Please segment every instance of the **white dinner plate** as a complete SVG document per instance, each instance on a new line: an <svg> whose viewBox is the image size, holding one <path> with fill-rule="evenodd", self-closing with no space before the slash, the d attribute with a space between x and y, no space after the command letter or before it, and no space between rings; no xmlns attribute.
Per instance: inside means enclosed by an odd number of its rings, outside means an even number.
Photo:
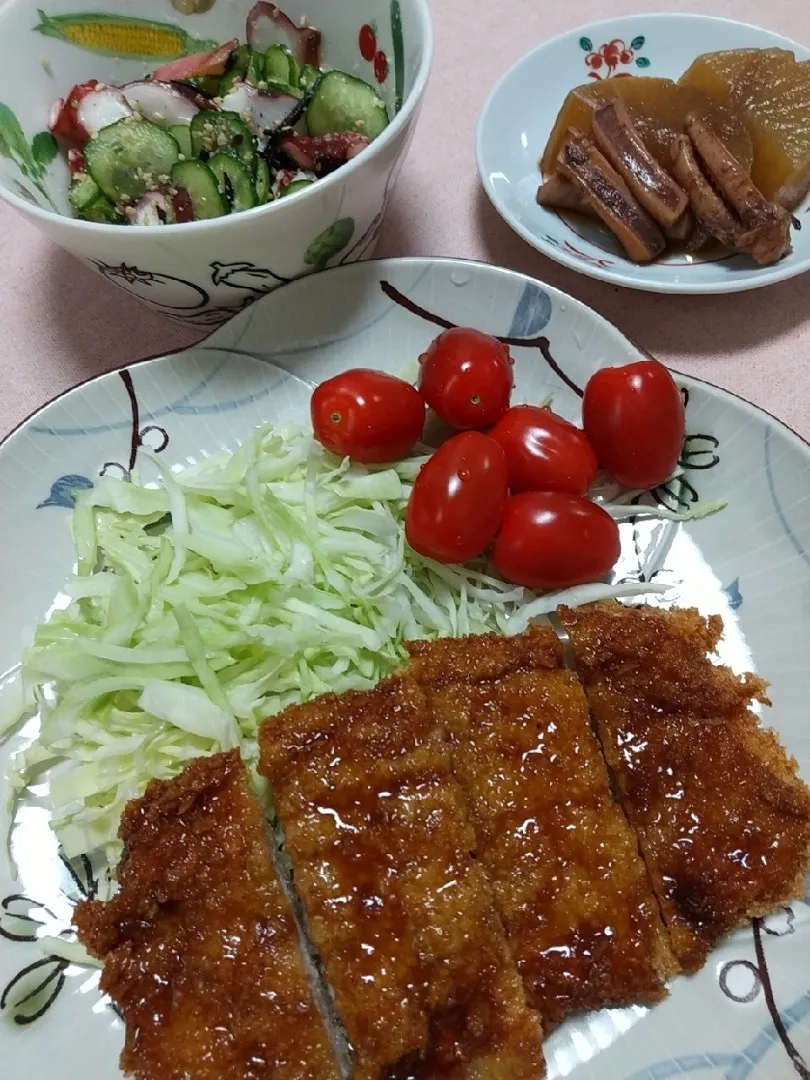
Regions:
<svg viewBox="0 0 810 1080"><path fill-rule="evenodd" d="M523 239L550 258L584 274L616 285L663 293L728 293L764 287L810 270L810 196L794 214L804 228L792 230L793 253L770 267L760 267L747 257L716 255L711 258L675 254L642 266L627 260L619 243L607 229L578 215L540 207L535 200L540 178L538 162L568 91L593 79L650 76L678 79L700 53L726 49L775 47L793 50L798 60L810 60L810 49L768 30L730 20L684 13L628 15L574 29L535 48L504 74L490 93L479 118L477 132L477 163L484 189L500 215Z"/></svg>
<svg viewBox="0 0 810 1080"><path fill-rule="evenodd" d="M73 552L67 525L74 492L106 472L148 471L142 448L149 447L172 467L239 443L259 422L307 421L310 385L348 366L378 366L394 373L409 369L442 325L472 325L510 340L516 363L517 400L538 400L553 393L554 408L573 420L580 418L580 391L593 370L638 358L638 351L616 328L574 299L516 273L480 264L447 260L406 259L360 263L292 283L260 301L194 348L109 373L65 393L31 417L0 446L0 549L3 553L0 616L0 683L10 697L21 650L72 568ZM810 668L806 656L810 633L810 447L781 423L737 397L702 382L678 376L688 400L685 497L729 500L722 513L686 524L622 525L624 551L617 573L629 579L643 573L675 586L665 600L721 614L727 625L721 656L737 670L755 670L771 681L773 705L767 716L810 780ZM810 907L806 899L726 940L696 977L675 979L669 999L657 1007L605 1011L571 1020L552 1035L546 1047L550 1077L572 1074L579 1080L651 1080L688 1075L698 1080L790 1080L796 1061L810 1062ZM37 943L41 935L69 935L72 907L95 888L89 864L62 862L49 828L44 786L23 802L11 837L15 869L0 851L0 1070L3 1080L117 1080L123 1025L97 990L97 973L54 958ZM36 733L33 721L0 746L0 771Z"/></svg>

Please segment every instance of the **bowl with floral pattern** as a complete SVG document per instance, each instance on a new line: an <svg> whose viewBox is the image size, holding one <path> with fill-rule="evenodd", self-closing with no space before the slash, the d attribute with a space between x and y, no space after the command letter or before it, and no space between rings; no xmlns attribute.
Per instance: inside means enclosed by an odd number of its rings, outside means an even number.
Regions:
<svg viewBox="0 0 810 1080"><path fill-rule="evenodd" d="M52 0L40 9L24 0L10 0L0 14L0 196L44 234L108 280L171 317L200 326L215 325L279 285L325 266L356 261L371 254L418 117L432 58L432 26L426 0L282 0L281 4L254 4L252 0L143 0L136 5L122 0ZM228 42L246 43L255 7L264 15L268 33L278 25L295 48L296 35L312 26L321 31L317 67L342 71L372 87L384 104L389 123L372 142L340 167L290 195L204 220L186 220L177 212L177 221L163 228L104 223L76 218L68 199L70 175L65 143L50 132L53 103L87 80L98 80L102 88L141 85L159 68L169 68L165 80L181 78L174 62L209 52ZM304 79L294 90L305 96Z"/></svg>
<svg viewBox="0 0 810 1080"><path fill-rule="evenodd" d="M792 252L771 265L760 266L749 256L711 247L696 254L673 250L646 264L631 261L614 235L594 217L538 205L537 192L542 179L539 162L566 96L575 86L593 82L649 76L678 80L700 54L722 50L781 48L793 53L798 61L810 60L810 49L768 30L726 19L682 13L660 13L615 18L574 29L535 48L503 75L491 92L480 115L477 132L477 163L484 190L501 217L527 242L548 257L576 271L619 286L664 293L729 293L762 287L791 278L810 269L810 195L793 211Z"/></svg>

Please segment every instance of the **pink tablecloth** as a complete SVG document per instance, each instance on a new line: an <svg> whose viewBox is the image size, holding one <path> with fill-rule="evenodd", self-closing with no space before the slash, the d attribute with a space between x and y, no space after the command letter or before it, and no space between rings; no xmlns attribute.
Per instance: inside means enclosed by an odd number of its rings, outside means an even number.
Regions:
<svg viewBox="0 0 810 1080"><path fill-rule="evenodd" d="M578 24L641 10L662 10L655 0L500 0L432 0L436 31L436 61L423 115L386 222L378 255L459 255L511 267L558 286L586 302L671 366L733 390L778 416L810 439L810 396L804 382L810 371L810 275L761 291L729 297L673 298L633 292L594 282L557 266L527 246L502 223L479 188L474 161L475 118L493 81L529 47ZM3 204L0 214L0 437L52 396L79 381L142 356L169 351L193 340L193 336L106 284L43 239ZM727 16L763 25L798 39L810 39L807 0L668 0L666 8Z"/></svg>

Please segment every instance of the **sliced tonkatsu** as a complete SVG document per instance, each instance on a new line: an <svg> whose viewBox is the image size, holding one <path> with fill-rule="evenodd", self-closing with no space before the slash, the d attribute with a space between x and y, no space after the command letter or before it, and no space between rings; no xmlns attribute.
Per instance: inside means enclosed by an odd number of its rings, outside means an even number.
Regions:
<svg viewBox="0 0 810 1080"><path fill-rule="evenodd" d="M74 913L80 939L93 955L104 960L101 984L123 1016L127 1033L120 1065L125 1073L143 1080L338 1080L339 1075L327 1034L309 988L295 924L269 855L262 811L250 792L238 751L193 761L176 780L152 780L143 797L127 804L119 829L125 850L117 873L121 891L109 902L83 902Z"/></svg>
<svg viewBox="0 0 810 1080"><path fill-rule="evenodd" d="M637 833L679 961L685 970L697 970L723 934L804 894L804 877L810 849L810 791L797 775L797 761L787 756L774 732L760 726L751 706L755 700L768 705L765 683L755 675L738 676L711 661L724 627L718 615L705 619L695 610L630 609L617 604L558 612L571 639L576 662L625 811Z"/></svg>
<svg viewBox="0 0 810 1080"><path fill-rule="evenodd" d="M639 856L636 838L611 794L607 769L592 730L585 696L574 674L564 669L562 643L547 626L512 638L494 635L408 644L412 660L407 672L425 687L434 714L447 734L455 773L465 792L476 834L478 859L490 878L507 935L532 1006L540 1011L546 1030L570 1014L602 1007L654 1002L666 995L665 979L677 970L645 866Z"/></svg>
<svg viewBox="0 0 810 1080"><path fill-rule="evenodd" d="M285 833L295 881L335 1004L353 1051L353 1076L358 1080L380 1080L384 1077L459 1080L538 1080L543 1070L538 1016L527 1007L523 986L507 946L488 883L474 856L475 838L466 813L463 793L452 775L447 749L422 693L413 681L394 678L369 691L325 696L266 720L260 732L260 770L272 784L275 808Z"/></svg>

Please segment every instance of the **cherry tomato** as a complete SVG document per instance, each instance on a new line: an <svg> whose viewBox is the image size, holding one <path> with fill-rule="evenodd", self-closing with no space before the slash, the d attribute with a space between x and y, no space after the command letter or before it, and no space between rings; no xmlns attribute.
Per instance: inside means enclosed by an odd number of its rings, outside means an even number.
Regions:
<svg viewBox="0 0 810 1080"><path fill-rule="evenodd" d="M566 491L581 495L586 494L598 471L597 459L583 431L545 407L518 405L509 409L489 433L505 450L509 471L510 487L514 494L525 490Z"/></svg>
<svg viewBox="0 0 810 1080"><path fill-rule="evenodd" d="M396 461L403 457L421 436L425 420L425 404L417 390L410 384L396 377L371 369L352 369L321 383L314 392L311 401L311 419L316 440L337 455L365 463L380 463Z"/></svg>
<svg viewBox="0 0 810 1080"><path fill-rule="evenodd" d="M451 328L439 335L420 358L421 366L419 388L428 405L450 426L462 430L487 428L496 423L508 408L513 384L512 362L508 348L496 339L475 329Z"/></svg>
<svg viewBox="0 0 810 1080"><path fill-rule="evenodd" d="M80 84L75 85L65 99L60 99L52 108L49 127L52 133L62 137L71 144L79 148L83 147L89 139L89 134L78 119L78 107L83 98L95 91L99 84L97 80L92 79Z"/></svg>
<svg viewBox="0 0 810 1080"><path fill-rule="evenodd" d="M486 435L476 432L466 432L452 437L442 445L421 469L416 479L406 512L406 537L411 547L420 554L443 563L465 562L481 554L491 542L500 526L508 494L508 475L505 455L500 445Z"/></svg>
<svg viewBox="0 0 810 1080"><path fill-rule="evenodd" d="M359 34L359 47L361 55L367 62L373 62L377 48L376 35L374 29L370 24L366 24L361 27Z"/></svg>
<svg viewBox="0 0 810 1080"><path fill-rule="evenodd" d="M583 403L583 427L601 466L620 483L630 489L648 489L664 482L672 473L680 457L685 437L685 412L680 392L667 368L656 360L644 360L620 367L604 368L594 374L585 387Z"/></svg>
<svg viewBox="0 0 810 1080"><path fill-rule="evenodd" d="M559 589L595 581L603 577L616 563L620 554L619 528L608 513L595 503L581 496L563 492L525 492L512 496L507 502L502 527L494 545L492 560L497 570L505 579L533 589Z"/></svg>

